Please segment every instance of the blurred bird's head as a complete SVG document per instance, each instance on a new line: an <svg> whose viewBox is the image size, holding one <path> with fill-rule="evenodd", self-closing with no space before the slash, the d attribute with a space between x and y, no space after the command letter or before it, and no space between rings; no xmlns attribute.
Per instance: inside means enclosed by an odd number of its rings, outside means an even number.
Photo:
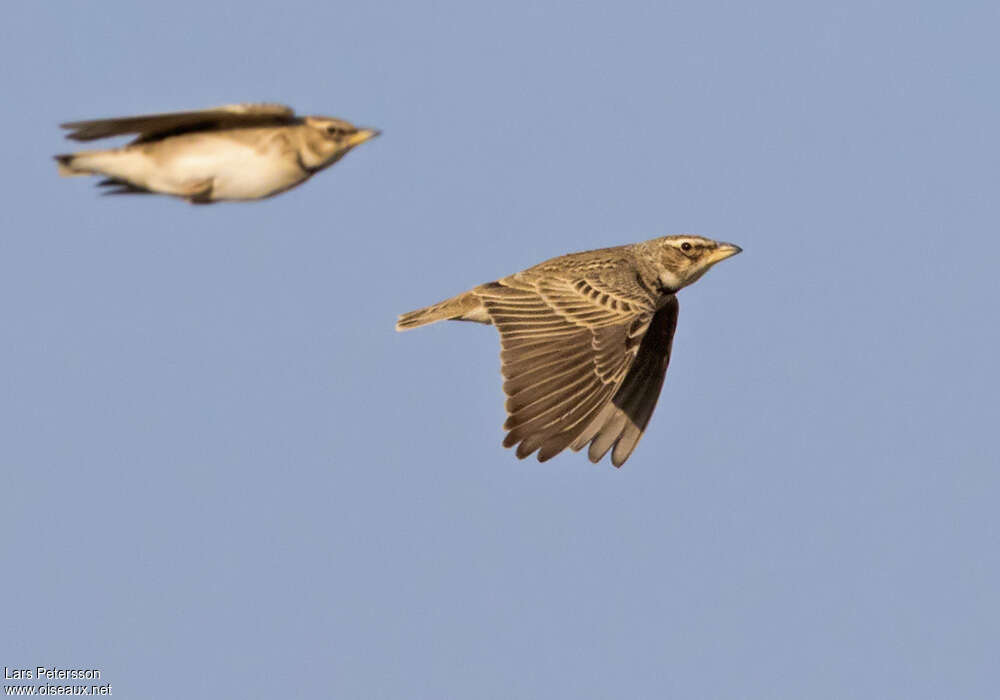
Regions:
<svg viewBox="0 0 1000 700"><path fill-rule="evenodd" d="M311 169L320 169L335 162L353 148L379 135L380 131L376 129L357 127L347 121L330 117L308 116L301 121L306 128L305 150L301 155L304 165Z"/></svg>
<svg viewBox="0 0 1000 700"><path fill-rule="evenodd" d="M659 238L647 242L655 264L659 282L663 289L669 292L675 292L695 282L717 263L741 252L741 248L733 244L715 241L704 237L692 235L677 235Z"/></svg>

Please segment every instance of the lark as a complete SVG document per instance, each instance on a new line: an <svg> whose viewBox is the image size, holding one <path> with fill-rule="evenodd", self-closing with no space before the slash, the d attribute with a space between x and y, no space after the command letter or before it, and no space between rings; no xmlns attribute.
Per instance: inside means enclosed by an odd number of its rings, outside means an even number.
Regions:
<svg viewBox="0 0 1000 700"><path fill-rule="evenodd" d="M742 251L738 246L692 235L662 237L639 243L561 256L431 306L399 316L397 330L406 330L443 320L463 320L495 325L500 333L502 370L507 413L505 447L517 446L516 455L522 459L537 451L537 459L544 462L568 448L577 452L589 444L588 455L592 462L600 462L610 449L612 465L620 468L634 451L652 415L667 371L678 314L677 292L701 278L713 265Z"/></svg>
<svg viewBox="0 0 1000 700"><path fill-rule="evenodd" d="M381 133L375 129L357 127L345 120L320 116L297 116L291 108L283 105L259 103L230 105L204 110L71 122L60 125L71 132L66 137L80 142L132 134L138 136L125 147L55 155L61 175L102 175L106 178L99 183L110 194L158 193L180 197L197 204L264 199L296 187L343 157L347 152Z"/></svg>

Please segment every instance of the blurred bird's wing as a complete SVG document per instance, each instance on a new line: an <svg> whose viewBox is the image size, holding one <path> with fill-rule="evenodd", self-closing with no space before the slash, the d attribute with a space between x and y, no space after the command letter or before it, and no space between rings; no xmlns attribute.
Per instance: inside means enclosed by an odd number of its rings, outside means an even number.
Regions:
<svg viewBox="0 0 1000 700"><path fill-rule="evenodd" d="M205 110L178 112L138 116L70 122L59 125L71 131L66 138L78 141L86 141L127 134L140 134L134 143L148 142L187 132L288 124L295 121L294 110L284 105L264 103L250 103L222 106Z"/></svg>
<svg viewBox="0 0 1000 700"><path fill-rule="evenodd" d="M522 459L537 450L540 462L549 459L573 443L601 415L625 381L656 310L648 295L635 295L592 278L572 280L544 275L533 276L521 273L475 289L489 317L500 332L502 368L509 417L503 428L508 431L503 444L508 447L518 444L516 455Z"/></svg>
<svg viewBox="0 0 1000 700"><path fill-rule="evenodd" d="M588 456L592 462L599 462L612 447L612 463L619 467L627 460L637 445L652 415L661 391L669 361L679 308L676 296L671 296L665 306L656 312L644 336L631 368L612 399L570 445L573 450L579 450L590 442Z"/></svg>

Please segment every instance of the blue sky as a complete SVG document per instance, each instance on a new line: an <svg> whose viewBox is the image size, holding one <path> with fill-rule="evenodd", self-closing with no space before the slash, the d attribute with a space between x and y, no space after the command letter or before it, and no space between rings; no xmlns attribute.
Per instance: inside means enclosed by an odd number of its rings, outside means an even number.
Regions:
<svg viewBox="0 0 1000 700"><path fill-rule="evenodd" d="M0 56L5 102L0 251L3 477L0 665L98 667L119 697L554 698L885 698L994 697L1000 636L997 417L999 104L996 3L457 3L251 3L15 3L5 7ZM395 316L559 254L684 232L736 242L746 250L683 292L670 374L646 437L621 471L570 453L540 466L500 447L504 417L496 331L462 323L394 333ZM302 187L265 203L195 207L166 197L99 198L88 178L59 179L50 155L72 149L56 126L60 121L208 106L264 99L381 128L384 133Z"/></svg>

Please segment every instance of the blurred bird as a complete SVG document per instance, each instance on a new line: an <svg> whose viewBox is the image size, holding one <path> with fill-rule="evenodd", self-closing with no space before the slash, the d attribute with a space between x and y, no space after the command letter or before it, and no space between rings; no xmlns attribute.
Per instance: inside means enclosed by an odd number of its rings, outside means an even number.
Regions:
<svg viewBox="0 0 1000 700"><path fill-rule="evenodd" d="M691 235L662 237L635 244L564 255L434 305L399 316L396 329L405 330L442 320L464 320L496 325L499 331L507 413L505 447L517 445L516 456L521 459L538 450L538 461L545 461L568 447L578 451L589 443L589 459L596 463L612 448L611 462L619 468L633 452L654 410L667 369L678 312L676 292L699 279L711 266L742 251L738 246Z"/></svg>
<svg viewBox="0 0 1000 700"><path fill-rule="evenodd" d="M225 200L255 200L276 195L304 182L314 174L336 162L351 149L381 133L374 129L360 128L340 119L318 116L297 117L290 107L276 104L240 104L195 111L71 122L60 125L71 131L66 138L86 141L127 134L139 136L125 147L55 156L61 176L94 174L107 176L98 185L109 187L108 194L160 193L177 196L201 204Z"/></svg>

